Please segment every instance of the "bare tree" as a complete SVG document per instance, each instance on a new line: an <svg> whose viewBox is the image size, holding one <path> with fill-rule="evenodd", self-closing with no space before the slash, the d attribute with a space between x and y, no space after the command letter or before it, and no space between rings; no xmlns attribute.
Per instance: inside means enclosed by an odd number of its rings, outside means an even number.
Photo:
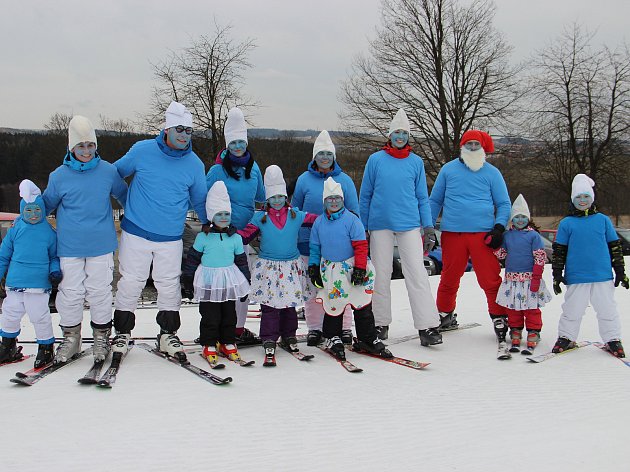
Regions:
<svg viewBox="0 0 630 472"><path fill-rule="evenodd" d="M154 130L159 129L163 121L164 111L172 100L185 104L193 114L195 128L206 132L212 143L212 153L219 153L223 136L223 128L228 109L234 106L249 107L258 105L243 93L244 79L243 72L252 66L247 60L248 54L256 47L253 40L249 39L239 42L231 38L231 26L220 26L216 24L213 36L202 36L196 40L192 41L191 45L178 51L171 51L168 57L163 61L153 65L155 76L158 82L153 91L151 103L151 113L147 121Z"/></svg>
<svg viewBox="0 0 630 472"><path fill-rule="evenodd" d="M69 124L73 116L70 114L61 113L57 112L50 117L48 123L44 124L44 128L51 134L60 134L64 135L67 134Z"/></svg>
<svg viewBox="0 0 630 472"><path fill-rule="evenodd" d="M595 49L591 47L593 36L577 25L573 25L548 47L537 53L533 63L535 68L531 80L530 106L532 111L529 117L530 135L540 140L539 165L541 178L551 184L565 196L570 196L571 182L576 173L586 173L597 182L598 177L610 182L616 178L624 179L630 162L627 145L630 133L630 55L627 46L616 51L603 47Z"/></svg>
<svg viewBox="0 0 630 472"><path fill-rule="evenodd" d="M355 58L350 76L342 85L340 98L346 107L341 116L347 129L384 135L390 121L398 108L404 108L414 128L418 130L414 145L428 161L427 172L434 177L443 163L456 157L461 135L472 126L497 127L507 119L510 108L519 97L516 79L518 68L511 66L508 61L511 50L493 24L495 5L489 0L475 0L467 6L462 6L455 0L382 0L382 23L375 38L370 44L369 55Z"/></svg>
<svg viewBox="0 0 630 472"><path fill-rule="evenodd" d="M108 119L105 115L99 114L101 125L103 130L116 133L119 135L127 135L135 132L135 127L133 123L129 120L121 119Z"/></svg>

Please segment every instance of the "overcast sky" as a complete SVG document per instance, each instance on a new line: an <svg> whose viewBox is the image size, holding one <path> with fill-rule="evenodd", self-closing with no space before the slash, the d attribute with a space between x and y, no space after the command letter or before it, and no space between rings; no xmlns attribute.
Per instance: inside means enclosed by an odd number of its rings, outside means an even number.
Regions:
<svg viewBox="0 0 630 472"><path fill-rule="evenodd" d="M19 0L3 2L0 12L0 127L41 128L55 112L86 115L99 127L99 114L115 119L133 119L147 109L154 78L150 62L158 62L166 57L169 51L188 46L190 39L213 32L214 16L220 24L234 24L233 35L236 40L253 38L258 46L249 57L253 67L248 73L246 92L263 105L253 118L255 126L286 129L339 129L339 84L347 76L353 56L365 51L379 21L380 0L189 0L179 1L147 0ZM514 48L514 61L522 60L557 36L564 26L576 21L597 32L596 41L613 46L629 40L630 0L496 0L495 24Z"/></svg>

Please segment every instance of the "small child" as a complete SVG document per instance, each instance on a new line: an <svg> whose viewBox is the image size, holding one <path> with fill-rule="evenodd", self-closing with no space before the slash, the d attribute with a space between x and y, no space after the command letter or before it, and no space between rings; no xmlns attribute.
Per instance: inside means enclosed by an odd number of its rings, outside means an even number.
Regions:
<svg viewBox="0 0 630 472"><path fill-rule="evenodd" d="M17 337L20 332L20 322L26 312L34 326L38 347L38 351L35 362L35 368L42 368L53 361L54 336L48 302L52 283L59 283L62 278L59 260L57 256L57 241L55 231L45 218L46 212L40 189L31 180L25 180L20 183L19 189L22 199L20 203L20 216L8 231L0 247L0 279L6 274L6 289L7 295L3 302L0 318L0 332L2 339L0 346L0 364L17 361L22 358L21 347L17 347Z"/></svg>
<svg viewBox="0 0 630 472"><path fill-rule="evenodd" d="M182 281L184 288L184 296L199 302L199 311L201 315L199 343L204 346L203 356L213 367L218 364L217 345L221 353L230 360L239 361L240 357L235 342L235 329L237 321L236 300L245 299L249 292L249 282L250 274L241 238L236 232L236 228L231 225L231 205L227 189L223 181L216 181L207 194L206 209L211 225L208 233L200 232L188 252L182 275Z"/></svg>
<svg viewBox="0 0 630 472"><path fill-rule="evenodd" d="M542 326L541 307L551 300L551 295L542 279L546 257L544 250L544 244L531 218L529 208L523 196L519 194L512 206L510 220L512 227L505 233L501 247L494 252L499 259L505 259L505 276L497 295L496 303L504 307L508 317L508 325L510 329L511 345L510 352L519 352L520 348L523 328L527 328L527 341L526 348L521 353L525 355L531 355L540 340L540 333Z"/></svg>
<svg viewBox="0 0 630 472"><path fill-rule="evenodd" d="M309 275L313 284L320 289L316 299L324 307L323 335L327 340L327 347L339 360L345 360L345 350L341 337L343 325L343 314L347 305L352 306L358 341L353 347L386 358L391 358L392 354L378 337L371 305L374 282L374 268L368 258L368 245L365 234L365 229L358 216L345 209L342 186L330 176L324 183L323 198L325 212L316 219L311 232L310 244Z"/></svg>
<svg viewBox="0 0 630 472"><path fill-rule="evenodd" d="M559 336L551 352L558 353L574 348L582 319L589 302L595 311L598 321L600 335L612 354L618 357L626 357L621 341L621 326L616 304L614 300L614 288L621 284L626 289L630 288L630 283L626 275L621 243L609 218L605 215L598 212L594 204L593 180L584 174L578 174L573 178L571 196L573 208L569 215L561 220L553 247L552 268L554 293L561 294L561 282L568 286L558 328ZM613 270L615 275L613 284Z"/></svg>
<svg viewBox="0 0 630 472"><path fill-rule="evenodd" d="M286 185L281 169L276 165L271 165L266 169L264 178L266 202L264 210L256 212L245 229L239 232L247 243L260 233L260 251L252 270L252 283L250 301L261 305L260 335L265 352L264 366L275 366L275 352L277 340L281 338L282 347L293 352L299 352L296 339L297 319L296 307L301 305L314 296L307 277L307 268L301 257L297 246L299 229L304 224L311 225L317 216L290 207L287 201Z"/></svg>

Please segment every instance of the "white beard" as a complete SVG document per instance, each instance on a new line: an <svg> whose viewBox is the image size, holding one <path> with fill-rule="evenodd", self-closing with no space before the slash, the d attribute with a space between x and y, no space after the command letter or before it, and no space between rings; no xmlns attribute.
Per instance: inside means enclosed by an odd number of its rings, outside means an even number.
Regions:
<svg viewBox="0 0 630 472"><path fill-rule="evenodd" d="M486 154L483 148L481 148L475 151L471 151L462 146L461 151L461 158L466 166L472 171L475 172L481 169L486 159Z"/></svg>

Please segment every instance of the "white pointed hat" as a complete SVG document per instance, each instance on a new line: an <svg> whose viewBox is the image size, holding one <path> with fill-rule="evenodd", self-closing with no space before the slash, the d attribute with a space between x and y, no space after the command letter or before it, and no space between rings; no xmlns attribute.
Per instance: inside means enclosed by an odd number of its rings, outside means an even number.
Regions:
<svg viewBox="0 0 630 472"><path fill-rule="evenodd" d="M336 157L336 153L334 144L327 130L322 130L316 139L313 148L313 159L315 158L316 154L323 151L327 151L332 152L334 160Z"/></svg>
<svg viewBox="0 0 630 472"><path fill-rule="evenodd" d="M207 218L211 221L217 213L224 212L231 212L231 204L227 189L223 181L216 181L208 191L206 199L206 206Z"/></svg>
<svg viewBox="0 0 630 472"><path fill-rule="evenodd" d="M266 170L264 175L265 197L267 199L276 195L283 195L288 198L285 180L284 180L282 171L278 165L270 165Z"/></svg>
<svg viewBox="0 0 630 472"><path fill-rule="evenodd" d="M389 137L395 130L401 129L406 131L410 134L410 124L407 116L404 110L400 108L392 120L388 133Z"/></svg>
<svg viewBox="0 0 630 472"><path fill-rule="evenodd" d="M515 200L513 204L511 209L510 222L514 216L519 214L524 215L529 219L531 219L530 211L527 203L522 194L519 194Z"/></svg>
<svg viewBox="0 0 630 472"><path fill-rule="evenodd" d="M587 194L591 196L594 201L594 193L593 189L595 182L589 177L585 174L577 174L572 181L571 198L572 201L577 195L583 194Z"/></svg>
<svg viewBox="0 0 630 472"><path fill-rule="evenodd" d="M75 115L69 123L68 132L68 149L72 150L77 144L85 142L93 142L97 145L97 140L94 127L88 118L80 115Z"/></svg>
<svg viewBox="0 0 630 472"><path fill-rule="evenodd" d="M242 140L248 143L247 134L247 125L242 111L237 107L233 107L228 112L226 121L224 127L224 133L226 144L226 146L233 141Z"/></svg>
<svg viewBox="0 0 630 472"><path fill-rule="evenodd" d="M323 200L330 196L340 196L343 198L344 196L341 184L336 182L331 176L325 180L324 184L323 193Z"/></svg>
<svg viewBox="0 0 630 472"><path fill-rule="evenodd" d="M186 106L182 104L175 101L172 101L168 107L165 112L165 124L164 129L168 129L176 126L193 127L193 123L192 114L187 110Z"/></svg>

